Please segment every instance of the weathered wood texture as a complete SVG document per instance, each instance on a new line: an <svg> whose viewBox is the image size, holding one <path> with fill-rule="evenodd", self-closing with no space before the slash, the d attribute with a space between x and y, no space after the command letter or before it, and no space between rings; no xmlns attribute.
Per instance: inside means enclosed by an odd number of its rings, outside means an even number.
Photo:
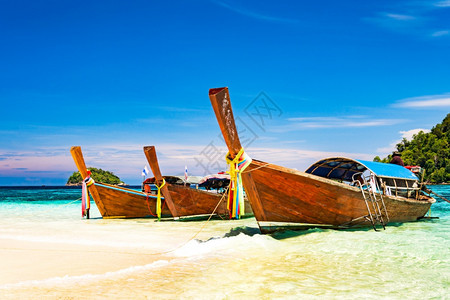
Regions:
<svg viewBox="0 0 450 300"><path fill-rule="evenodd" d="M174 217L178 217L177 209L173 202L171 195L169 192L167 184L163 185L163 177L160 170L155 148L154 146L145 146L144 151L145 155L155 177L157 185L161 187L161 191L165 198L165 200L171 212Z"/></svg>
<svg viewBox="0 0 450 300"><path fill-rule="evenodd" d="M156 217L156 199L155 195L148 195L145 193L118 187L112 186L106 184L96 185L104 206L107 212L106 216L111 217L137 218L146 217ZM169 192L173 196L174 202L180 217L211 214L223 195L210 193L185 187L172 185L168 185ZM162 201L162 217L173 217L164 199ZM224 197L216 211L217 214L226 215L226 200Z"/></svg>
<svg viewBox="0 0 450 300"><path fill-rule="evenodd" d="M125 218L133 218L156 217L156 200L155 196L149 196L145 193L109 185L101 183L101 185L95 185L95 187L98 191L103 206L105 207L106 211L102 216L104 217ZM162 200L162 209L161 211L162 217L171 217L172 215L164 200Z"/></svg>
<svg viewBox="0 0 450 300"><path fill-rule="evenodd" d="M367 226L373 225L362 217L362 222L354 223L355 219L368 215L367 207L361 192L358 188L306 173L259 161L253 160L252 164L242 173L243 183L249 201L251 205L256 219L261 222L299 223L315 225L326 225L339 228L350 225ZM232 158L237 154L241 146L236 128L227 87L209 90L209 96L219 125ZM425 215L433 202L433 198L423 201L418 201L413 199L386 197L384 199L390 222L399 222L414 221Z"/></svg>
<svg viewBox="0 0 450 300"><path fill-rule="evenodd" d="M254 161L246 170L251 175L260 199L261 204L264 208L265 216L260 216L255 213L256 220L330 225L337 227L350 223L354 220L368 214L367 208L361 192L358 188L334 181L305 173L258 161ZM384 196L384 199L390 222L401 222L414 221L424 216L433 202L406 198ZM366 222L366 226L371 226L371 222ZM252 199L249 199L252 204Z"/></svg>
<svg viewBox="0 0 450 300"><path fill-rule="evenodd" d="M142 192L102 183L97 183L90 186L89 190L100 212L103 217L120 218L131 218L156 217L156 196ZM226 198L222 195L194 189L188 187L166 184L163 196L168 195L172 200L173 210L170 209L169 204L164 197L162 201L162 217L185 217L199 215L206 215L211 214L217 206L216 214L227 216L228 212L226 205ZM82 153L80 147L72 147L71 152L78 169L84 179L87 175L87 171ZM161 173L158 174L159 168L156 161L158 172L155 168L155 172L162 178ZM172 211L176 211L177 215L173 216Z"/></svg>
<svg viewBox="0 0 450 300"><path fill-rule="evenodd" d="M222 197L222 195L208 192L191 188L187 186L171 185L173 184L166 183L162 190L163 195L173 203L173 208L171 211L175 210L179 216L197 215L204 214L211 214L221 199L221 203L217 208L215 214L224 215L227 213L226 204L226 197ZM160 170L155 147L153 146L144 146L144 152L145 154L156 180L158 181L158 185L161 185L163 181L163 177Z"/></svg>
<svg viewBox="0 0 450 300"><path fill-rule="evenodd" d="M88 175L87 170L82 152L80 146L73 146L70 150L71 154L79 172L80 172L81 176L84 180ZM91 186L90 191L91 194L93 199L96 204L98 209L102 216L107 214L106 209L103 204L101 200L100 196L95 186Z"/></svg>
<svg viewBox="0 0 450 300"><path fill-rule="evenodd" d="M232 159L237 155L242 147L240 141L236 127L229 96L228 87L222 88L210 89L209 94L210 100L216 116L218 123ZM265 210L261 202L258 191L256 188L251 175L249 173L241 175L247 197L247 201L249 201L253 212L255 216L257 215L265 220Z"/></svg>

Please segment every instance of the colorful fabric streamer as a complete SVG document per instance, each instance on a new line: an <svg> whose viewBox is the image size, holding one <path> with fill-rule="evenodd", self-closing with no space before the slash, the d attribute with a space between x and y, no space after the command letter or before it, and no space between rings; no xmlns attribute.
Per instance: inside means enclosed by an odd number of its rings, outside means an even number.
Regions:
<svg viewBox="0 0 450 300"><path fill-rule="evenodd" d="M239 152L234 159L229 159L230 153L228 152L226 156L226 161L230 168L228 172L230 175L230 184L228 193L228 197L227 206L230 212L230 219L234 218L238 219L245 214L244 196L243 189L241 174L251 163L252 159L245 153L242 147Z"/></svg>
<svg viewBox="0 0 450 300"><path fill-rule="evenodd" d="M156 211L158 219L159 221L161 218L161 191L162 187L166 184L165 180L163 179L162 185L158 186L155 181L155 186L156 186L158 190L157 194Z"/></svg>
<svg viewBox="0 0 450 300"><path fill-rule="evenodd" d="M90 174L90 172L88 172L88 176L83 180L82 185L82 217L86 217L90 208L90 197L88 191L88 187L95 183L95 181L89 176Z"/></svg>

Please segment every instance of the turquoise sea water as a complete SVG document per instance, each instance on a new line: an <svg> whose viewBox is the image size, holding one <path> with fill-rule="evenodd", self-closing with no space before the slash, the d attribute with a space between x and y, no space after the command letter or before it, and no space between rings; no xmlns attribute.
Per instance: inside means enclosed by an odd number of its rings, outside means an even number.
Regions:
<svg viewBox="0 0 450 300"><path fill-rule="evenodd" d="M390 226L385 231L361 230L323 230L319 229L297 232L290 231L261 236L254 218L230 221L159 222L149 219L101 219L94 206L90 220L82 219L80 205L81 189L30 189L0 188L0 238L3 248L8 248L8 242L47 243L68 249L87 246L93 257L124 254L132 258L128 264L118 264L106 272L96 272L95 265L85 269L80 267L54 275L24 274L23 280L19 275L10 280L4 278L0 285L0 298L72 298L76 299L97 298L142 299L164 298L211 299L357 299L449 299L450 281L450 204L440 199L432 207L431 215L440 218ZM430 186L430 189L450 200L450 186ZM21 270L2 269L3 275ZM40 258L37 247L28 251ZM6 249L19 255L23 249ZM44 264L52 262L35 261L36 264ZM28 268L19 264L17 268Z"/></svg>

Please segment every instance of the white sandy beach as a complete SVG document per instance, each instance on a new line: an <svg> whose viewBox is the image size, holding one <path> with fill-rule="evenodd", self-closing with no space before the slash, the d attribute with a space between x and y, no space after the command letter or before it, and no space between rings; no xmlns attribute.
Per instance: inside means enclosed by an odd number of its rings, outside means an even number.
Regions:
<svg viewBox="0 0 450 300"><path fill-rule="evenodd" d="M448 293L449 223L447 206L437 206L433 212L441 217L437 220L410 223L399 226L389 226L385 231L375 232L371 230L353 231L311 230L294 234L260 235L254 218L229 221L212 220L206 223L181 221L156 222L150 219L100 219L96 213L91 220L81 219L79 204L63 205L49 201L16 202L5 202L0 209L0 299L172 299L281 298L285 299L357 298L363 295L367 298L441 298ZM29 195L38 199L40 191Z"/></svg>
<svg viewBox="0 0 450 300"><path fill-rule="evenodd" d="M110 247L91 245L72 245L56 243L28 241L20 241L1 238L0 243L0 285L13 284L25 281L40 280L57 277L72 276L79 276L87 274L103 274L109 272L113 272L133 266L140 266L148 264L161 259L159 255L153 255L146 253L141 249Z"/></svg>

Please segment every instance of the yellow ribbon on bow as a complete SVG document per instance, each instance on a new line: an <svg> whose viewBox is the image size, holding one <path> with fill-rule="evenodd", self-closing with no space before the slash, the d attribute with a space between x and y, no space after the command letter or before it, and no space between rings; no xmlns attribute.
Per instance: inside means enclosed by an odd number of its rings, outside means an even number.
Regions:
<svg viewBox="0 0 450 300"><path fill-rule="evenodd" d="M230 211L230 218L234 218L239 219L239 217L244 215L245 213L244 195L241 174L250 164L253 160L244 152L244 148L241 148L237 155L233 159L229 159L230 153L228 152L225 158L227 163L230 167L228 172L230 175L230 184L228 193L228 197L227 206Z"/></svg>
<svg viewBox="0 0 450 300"><path fill-rule="evenodd" d="M159 187L156 183L156 180L155 182L155 186L156 186L158 190L157 195L156 212L157 213L158 221L161 219L161 189L166 183L164 179L161 185Z"/></svg>

